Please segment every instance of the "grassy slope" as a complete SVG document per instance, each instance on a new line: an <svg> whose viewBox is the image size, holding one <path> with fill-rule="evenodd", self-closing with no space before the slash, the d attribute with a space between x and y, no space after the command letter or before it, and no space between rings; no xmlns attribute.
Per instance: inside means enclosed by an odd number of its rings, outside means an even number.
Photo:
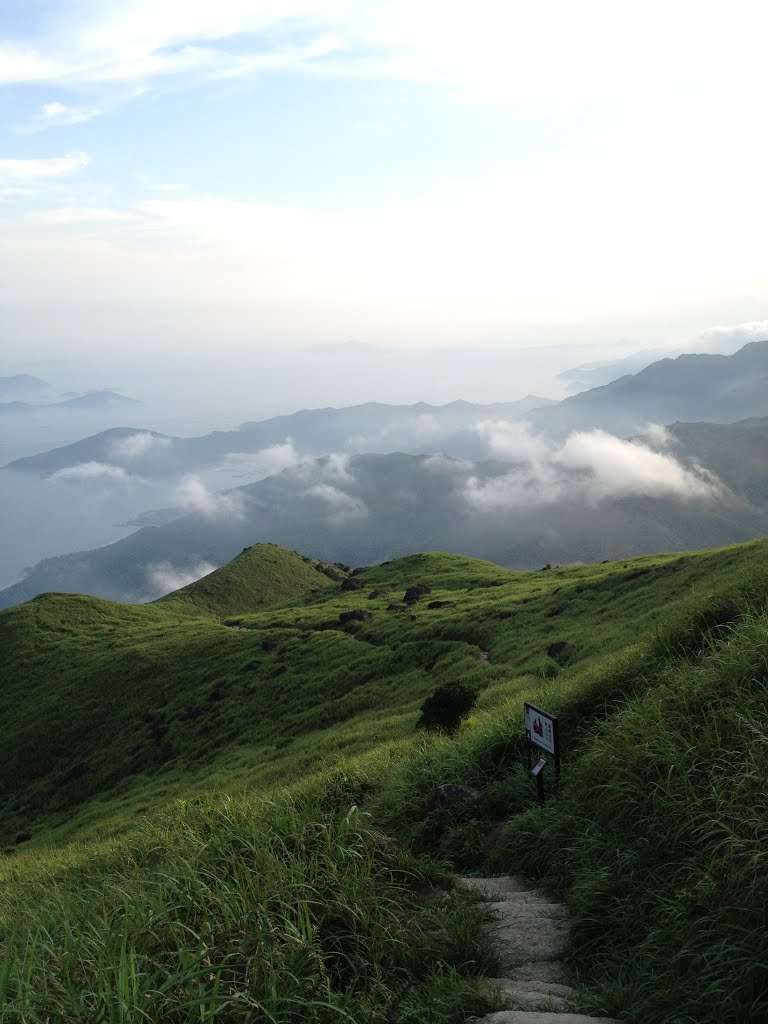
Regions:
<svg viewBox="0 0 768 1024"><path fill-rule="evenodd" d="M7 683L10 745L21 785L3 801L6 834L27 821L42 840L61 819L92 826L122 812L128 840L8 858L0 907L0 930L18 955L9 974L0 973L14 1007L23 1005L19 979L28 977L26 1022L43 1021L46 1008L74 1019L140 1020L139 1002L155 1020L206 1020L229 999L247 1021L243 1001L251 991L278 1021L358 1019L459 1021L470 1005L460 974L484 951L462 945L430 952L424 934L460 934L467 906L440 902L439 921L421 922L408 884L427 870L346 817L350 803L365 802L379 823L413 850L451 859L458 866L533 870L566 895L575 915L579 962L593 987L592 1004L652 1024L762 1021L768 1011L766 849L768 542L720 550L522 574L448 555L417 555L363 572L365 589L350 594L334 587L259 614L238 617L236 630L162 606L137 608L55 594L0 615L0 643L17 654ZM533 694L561 715L567 757L562 798L538 811L520 757L520 699ZM456 677L484 685L480 707L455 741L413 736L419 702L438 684ZM452 780L478 784L482 798L452 811L427 812L434 784ZM385 610L407 585L424 580L434 592L405 613ZM184 791L196 796L155 824L134 812ZM304 778L293 795L260 806L253 786ZM271 911L250 880L262 870L286 899ZM354 607L374 614L342 632L324 628ZM200 794L210 786L249 789L237 804ZM388 943L393 926L414 955L404 959ZM67 737L65 758L50 756L51 735ZM63 781L87 748L88 770ZM182 999L208 999L209 1016ZM311 893L337 878L326 901ZM569 643L554 659L546 649L557 640ZM400 986L408 982L415 1001L406 1006ZM77 998L89 1009L79 1018L72 1009ZM370 865L361 876L348 866L361 861ZM246 948L242 936L269 935ZM429 600L451 602L430 611Z"/></svg>
<svg viewBox="0 0 768 1024"><path fill-rule="evenodd" d="M165 608L210 616L222 616L255 611L299 597L304 594L338 582L346 576L346 572L273 544L261 543L246 548L230 562L199 580L154 602Z"/></svg>
<svg viewBox="0 0 768 1024"><path fill-rule="evenodd" d="M262 612L228 620L231 626L181 613L172 599L149 606L128 606L78 595L46 595L0 614L0 643L8 653L4 689L7 707L0 843L59 824L65 827L100 820L110 799L116 812L132 813L164 795L180 794L200 787L266 784L298 778L330 758L360 754L411 737L420 704L440 684L458 677L481 685L488 706L592 664L631 642L637 630L660 621L697 581L732 572L746 558L744 547L706 554L638 558L631 561L520 574L456 555L414 555L364 572L362 591L343 592L338 584ZM388 611L410 585L423 580L434 592L407 611ZM372 618L337 630L340 613L360 607ZM552 642L568 644L556 661L547 652ZM448 602L443 608L428 609L431 600Z"/></svg>

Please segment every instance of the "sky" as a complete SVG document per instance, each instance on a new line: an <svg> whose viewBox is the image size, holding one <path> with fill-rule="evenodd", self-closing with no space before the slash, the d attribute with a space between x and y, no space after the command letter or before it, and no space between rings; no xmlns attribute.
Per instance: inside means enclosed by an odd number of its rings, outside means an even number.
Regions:
<svg viewBox="0 0 768 1024"><path fill-rule="evenodd" d="M3 0L0 10L0 314L8 350L19 360L120 350L138 358L162 350L191 356L362 342L404 349L592 345L634 347L678 345L716 326L764 321L768 317L765 93L764 52L768 15L763 2L550 0L540 2L419 0Z"/></svg>

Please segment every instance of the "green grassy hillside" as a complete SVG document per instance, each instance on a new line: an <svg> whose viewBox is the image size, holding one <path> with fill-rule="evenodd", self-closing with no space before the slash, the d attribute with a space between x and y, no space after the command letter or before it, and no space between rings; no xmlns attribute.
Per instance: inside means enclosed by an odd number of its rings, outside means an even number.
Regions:
<svg viewBox="0 0 768 1024"><path fill-rule="evenodd" d="M217 581L231 574L240 593L261 593L262 551L244 553L229 567L154 605L130 606L78 595L47 594L0 614L0 642L5 652L6 738L0 784L0 843L11 843L17 835L101 820L110 800L120 815L168 795L181 795L202 786L283 783L341 754L356 756L412 737L421 702L440 685L457 678L481 687L485 706L571 675L631 643L637 632L659 622L702 581L728 576L747 559L748 547L693 555L645 557L624 562L517 573L473 559L437 554L415 555L364 571L348 584L333 583L308 564L309 578L329 585L261 612L225 618L188 615L195 602L223 606L216 594ZM410 605L402 601L406 589L421 581L433 591ZM298 556L271 548L281 562L295 568ZM248 586L248 565L259 567L255 582ZM339 621L348 612L360 612L361 621Z"/></svg>
<svg viewBox="0 0 768 1024"><path fill-rule="evenodd" d="M465 924L480 912L457 893L443 892L434 858L463 869L528 870L568 899L586 1004L644 1024L758 1022L768 1013L767 773L768 769L768 541L724 549L519 573L451 554L418 554L360 571L328 585L260 611L228 614L226 592L209 591L195 610L184 597L134 607L76 595L46 595L0 614L5 709L0 809L5 859L0 861L0 989L17 1020L194 1021L216 1020L457 1022L484 1005L464 977L494 965ZM565 760L562 794L540 811L524 767L521 704L529 696L560 715ZM417 731L420 705L437 687L457 680L481 691L477 708L454 738ZM448 780L475 785L481 797L450 810L432 807L434 787ZM243 593L253 593L243 555L233 563ZM406 590L418 584L428 591L406 602Z"/></svg>
<svg viewBox="0 0 768 1024"><path fill-rule="evenodd" d="M261 543L246 548L230 562L199 580L160 599L157 603L174 610L219 617L238 613L258 611L341 581L348 573L337 566L332 566L273 544Z"/></svg>

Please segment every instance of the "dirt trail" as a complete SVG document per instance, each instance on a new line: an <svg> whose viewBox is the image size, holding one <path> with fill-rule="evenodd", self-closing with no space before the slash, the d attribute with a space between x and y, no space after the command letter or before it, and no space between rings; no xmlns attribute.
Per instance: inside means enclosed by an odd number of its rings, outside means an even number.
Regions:
<svg viewBox="0 0 768 1024"><path fill-rule="evenodd" d="M474 1024L620 1024L612 1019L569 1012L577 994L567 983L561 960L568 946L569 932L563 907L530 887L523 879L512 876L495 878L461 878L460 884L491 899L495 903L496 921L491 925L503 977L484 979L482 984L487 990L497 989L515 1009L495 1012L473 1020Z"/></svg>

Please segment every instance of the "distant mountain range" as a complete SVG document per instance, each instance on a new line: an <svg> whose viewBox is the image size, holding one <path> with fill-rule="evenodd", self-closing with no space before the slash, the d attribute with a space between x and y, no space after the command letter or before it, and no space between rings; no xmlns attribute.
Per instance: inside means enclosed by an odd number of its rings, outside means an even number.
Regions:
<svg viewBox="0 0 768 1024"><path fill-rule="evenodd" d="M140 406L141 402L110 390L96 390L87 392L81 395L76 395L54 402L28 402L22 401L0 402L0 413L21 413L36 409L70 409L74 410L97 409L113 406ZM14 378L1 378L7 380Z"/></svg>
<svg viewBox="0 0 768 1024"><path fill-rule="evenodd" d="M709 421L722 423L735 422L741 419L768 415L768 340L748 344L732 355L688 354L655 362L636 373L623 376L605 385L572 396L552 407L532 411L528 419L540 430L561 435L574 430L601 428L625 437L636 434L649 422L664 424L676 421Z"/></svg>
<svg viewBox="0 0 768 1024"><path fill-rule="evenodd" d="M94 461L148 477L164 477L209 467L234 456L265 455L265 466L243 459L243 475L252 479L284 466L288 457L274 466L275 447L290 444L295 455L318 456L329 452L443 454L459 458L480 459L489 456L488 446L476 428L482 422L524 420L537 432L557 438L579 430L602 429L624 438L640 434L649 423L693 422L706 421L727 423L750 417L768 416L768 341L750 343L731 356L699 354L659 360L634 375L626 375L606 385L570 397L558 403L533 395L514 402L483 405L458 401L441 406L369 403L337 409L324 407L245 424L235 431L216 431L200 437L182 438L134 428L113 428L64 447L13 461L9 468L47 475ZM95 392L66 404L106 401L108 395L125 402L132 401L110 392Z"/></svg>
<svg viewBox="0 0 768 1024"><path fill-rule="evenodd" d="M288 442L304 455L319 455L334 451L378 453L397 451L424 453L448 450L455 454L481 454L486 448L467 434L476 423L490 419L522 419L533 410L555 404L550 399L529 396L514 402L483 405L460 401L441 406L419 403L412 405L393 405L370 403L337 409L329 408L306 410L257 422L247 422L235 431L217 431L200 437L182 438L134 428L113 428L61 448L13 461L9 468L47 475L85 463L96 462L117 466L145 476L161 476L193 471L218 463L228 455L254 455Z"/></svg>
<svg viewBox="0 0 768 1024"><path fill-rule="evenodd" d="M49 386L47 382L40 378L26 374L19 374L10 376L0 376L0 396L33 393L41 391Z"/></svg>
<svg viewBox="0 0 768 1024"><path fill-rule="evenodd" d="M149 600L163 592L162 581L189 580L229 559L245 545L268 541L308 551L325 560L355 564L379 561L421 549L441 549L490 559L513 569L739 542L768 533L768 341L750 343L733 355L688 355L656 362L637 373L557 403L531 397L512 403L391 406L373 403L340 409L308 410L194 438L178 438L132 428L116 428L53 451L11 462L10 469L93 479L96 471L179 480L172 507L138 516L139 531L105 548L47 559L33 568L23 580L0 593L0 606L21 602L44 590L71 590L131 601ZM225 493L211 493L193 472L205 466L225 467L250 482Z"/></svg>
<svg viewBox="0 0 768 1024"><path fill-rule="evenodd" d="M99 549L43 560L20 582L0 593L0 607L18 603L47 590L75 591L136 602L159 596L157 578L188 579L228 560L243 547L261 540L309 551L317 558L353 564L377 562L418 550L445 550L490 559L510 568L527 568L728 544L768 534L768 418L733 425L676 424L667 431L655 449L597 433L537 452L527 459L473 461L409 454L330 456L304 462L258 482L220 494L196 491L187 503L188 513L162 525L144 528L118 542Z"/></svg>

